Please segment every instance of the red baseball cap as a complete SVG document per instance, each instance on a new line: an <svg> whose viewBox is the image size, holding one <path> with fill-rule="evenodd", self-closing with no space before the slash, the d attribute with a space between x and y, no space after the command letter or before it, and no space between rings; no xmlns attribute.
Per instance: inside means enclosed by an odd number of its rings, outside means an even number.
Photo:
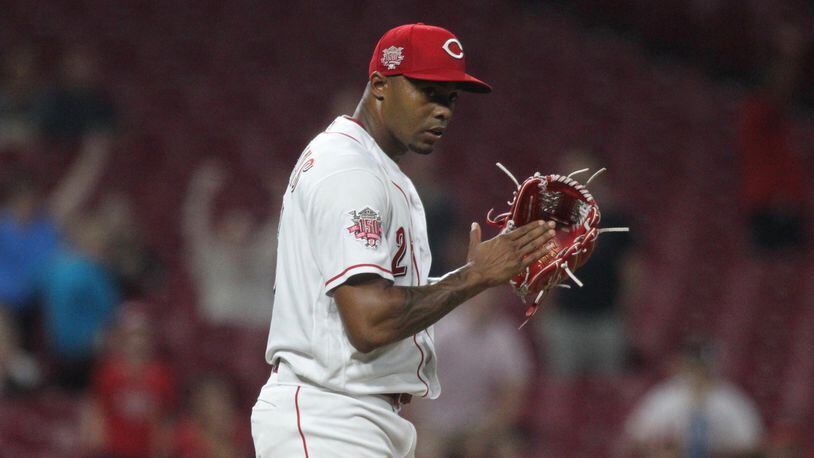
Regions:
<svg viewBox="0 0 814 458"><path fill-rule="evenodd" d="M369 65L369 75L376 71L386 76L401 75L422 80L452 82L462 83L461 88L467 92L488 93L492 90L490 85L466 73L466 68L463 46L454 34L444 28L417 23L404 25L391 29L382 36L375 49Z"/></svg>

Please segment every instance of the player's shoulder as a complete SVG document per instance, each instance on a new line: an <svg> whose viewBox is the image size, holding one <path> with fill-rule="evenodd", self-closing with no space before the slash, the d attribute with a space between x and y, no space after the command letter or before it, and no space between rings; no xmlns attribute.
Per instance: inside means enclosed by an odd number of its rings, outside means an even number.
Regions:
<svg viewBox="0 0 814 458"><path fill-rule="evenodd" d="M317 135L311 142L308 147L315 154L324 157L328 160L335 159L356 160L366 158L371 159L368 150L361 141L347 135L347 133L342 132L324 131Z"/></svg>
<svg viewBox="0 0 814 458"><path fill-rule="evenodd" d="M333 131L328 130L319 134L310 142L298 163L292 179L294 184L308 194L315 189L324 187L325 183L333 180L340 184L347 181L380 182L384 181L384 173L373 152L368 149L358 132Z"/></svg>
<svg viewBox="0 0 814 458"><path fill-rule="evenodd" d="M328 129L315 137L308 146L307 153L312 160L310 167L314 172L313 177L325 177L332 174L354 170L363 170L379 175L381 168L374 155L366 145L364 140L357 132L349 131Z"/></svg>

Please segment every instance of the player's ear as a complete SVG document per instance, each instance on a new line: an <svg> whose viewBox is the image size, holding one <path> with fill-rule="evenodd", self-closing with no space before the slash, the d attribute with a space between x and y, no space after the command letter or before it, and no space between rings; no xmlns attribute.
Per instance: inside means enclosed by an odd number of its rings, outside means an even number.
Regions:
<svg viewBox="0 0 814 458"><path fill-rule="evenodd" d="M371 74L369 79L370 91L373 96L378 100L384 100L384 95L389 84L388 78L377 71Z"/></svg>

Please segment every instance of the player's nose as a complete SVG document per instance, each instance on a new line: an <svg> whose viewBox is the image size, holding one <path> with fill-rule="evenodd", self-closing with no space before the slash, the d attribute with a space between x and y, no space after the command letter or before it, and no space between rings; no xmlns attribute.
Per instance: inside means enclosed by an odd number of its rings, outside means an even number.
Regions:
<svg viewBox="0 0 814 458"><path fill-rule="evenodd" d="M437 104L435 109L433 113L433 117L438 120L442 121L447 124L451 119L453 115L453 107L445 105Z"/></svg>

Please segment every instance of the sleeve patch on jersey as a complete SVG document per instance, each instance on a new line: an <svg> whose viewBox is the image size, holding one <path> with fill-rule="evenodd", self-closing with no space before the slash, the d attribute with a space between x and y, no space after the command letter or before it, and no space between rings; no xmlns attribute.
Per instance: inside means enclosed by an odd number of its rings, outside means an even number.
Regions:
<svg viewBox="0 0 814 458"><path fill-rule="evenodd" d="M364 243L365 247L375 249L379 246L382 236L382 231L381 218L378 212L369 207L366 207L360 211L355 210L348 213L351 217L352 225L346 228L348 232L358 241Z"/></svg>

